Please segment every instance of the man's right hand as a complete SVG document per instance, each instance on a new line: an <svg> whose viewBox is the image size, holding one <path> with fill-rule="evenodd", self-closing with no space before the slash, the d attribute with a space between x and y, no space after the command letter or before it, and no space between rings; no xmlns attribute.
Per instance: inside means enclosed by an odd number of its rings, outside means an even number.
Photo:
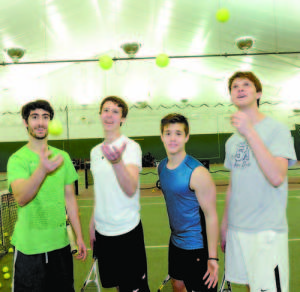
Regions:
<svg viewBox="0 0 300 292"><path fill-rule="evenodd" d="M63 161L63 157L60 155L56 155L53 159L49 159L49 157L52 153L51 151L47 149L47 145L43 145L40 154L40 166L45 173L46 174L53 172L55 170L61 165Z"/></svg>

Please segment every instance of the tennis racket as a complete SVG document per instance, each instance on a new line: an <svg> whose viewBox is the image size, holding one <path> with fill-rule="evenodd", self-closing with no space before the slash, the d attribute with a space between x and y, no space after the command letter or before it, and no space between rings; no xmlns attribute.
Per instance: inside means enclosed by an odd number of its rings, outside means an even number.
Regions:
<svg viewBox="0 0 300 292"><path fill-rule="evenodd" d="M82 292L86 291L95 292L99 292L101 291L99 281L97 269L97 260L95 256L93 254L93 259L91 268L80 291Z"/></svg>
<svg viewBox="0 0 300 292"><path fill-rule="evenodd" d="M223 277L219 290L219 292L232 292L231 285L231 283L225 279L225 262L224 264L224 273Z"/></svg>
<svg viewBox="0 0 300 292"><path fill-rule="evenodd" d="M66 224L67 232L70 243L71 249L71 253L73 254L77 253L78 250L73 229L69 220L68 215L66 215Z"/></svg>
<svg viewBox="0 0 300 292"><path fill-rule="evenodd" d="M164 291L173 291L173 289L171 281L171 277L168 275L163 281L161 285L159 287L157 291L157 292Z"/></svg>

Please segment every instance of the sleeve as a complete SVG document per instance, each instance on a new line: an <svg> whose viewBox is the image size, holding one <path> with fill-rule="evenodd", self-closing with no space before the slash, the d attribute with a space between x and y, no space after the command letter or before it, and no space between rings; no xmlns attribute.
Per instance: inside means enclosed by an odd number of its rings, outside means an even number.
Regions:
<svg viewBox="0 0 300 292"><path fill-rule="evenodd" d="M280 126L275 128L277 129L273 131L272 140L272 141L268 148L271 153L274 157L280 157L288 159L289 165L290 166L291 166L296 163L297 160L294 146L294 142L293 138L289 129L283 125L280 124Z"/></svg>
<svg viewBox="0 0 300 292"><path fill-rule="evenodd" d="M9 158L7 166L8 187L8 188L10 192L12 192L11 185L11 183L18 179L28 179L30 176L30 174L28 166L26 163L26 160L25 160L18 156L14 155Z"/></svg>
<svg viewBox="0 0 300 292"><path fill-rule="evenodd" d="M229 169L230 171L232 168L232 166L230 158L230 147L231 149L230 145L230 143L231 145L230 140L227 140L226 144L225 145L225 159L224 164L225 168Z"/></svg>
<svg viewBox="0 0 300 292"><path fill-rule="evenodd" d="M139 144L133 141L129 141L131 142L128 142L124 153L122 158L124 162L125 165L132 164L137 165L140 171L142 170L142 152Z"/></svg>
<svg viewBox="0 0 300 292"><path fill-rule="evenodd" d="M71 184L78 179L78 175L72 162L69 155L65 151L63 156L64 158L65 176L64 183L65 185L69 185Z"/></svg>

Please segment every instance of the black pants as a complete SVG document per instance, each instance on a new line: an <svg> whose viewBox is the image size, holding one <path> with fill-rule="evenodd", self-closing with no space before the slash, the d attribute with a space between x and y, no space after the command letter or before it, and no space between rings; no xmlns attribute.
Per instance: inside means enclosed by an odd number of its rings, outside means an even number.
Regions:
<svg viewBox="0 0 300 292"><path fill-rule="evenodd" d="M14 269L14 292L74 292L73 261L69 245L64 248L42 254L30 255L26 255L19 251L16 251Z"/></svg>
<svg viewBox="0 0 300 292"><path fill-rule="evenodd" d="M125 234L116 236L105 236L100 234L96 231L95 253L99 261L98 264L100 277L103 287L107 288L116 287L118 286L120 292L128 292L133 291L146 292L150 292L148 285L147 265L143 230L141 222L133 230Z"/></svg>

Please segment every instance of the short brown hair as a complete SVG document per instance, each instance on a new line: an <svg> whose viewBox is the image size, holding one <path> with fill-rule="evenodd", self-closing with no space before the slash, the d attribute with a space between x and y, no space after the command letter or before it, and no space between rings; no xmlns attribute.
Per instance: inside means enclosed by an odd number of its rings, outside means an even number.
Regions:
<svg viewBox="0 0 300 292"><path fill-rule="evenodd" d="M176 113L172 113L165 116L165 117L161 119L161 124L160 126L161 134L163 134L164 129L166 125L172 124L179 123L184 125L184 129L186 136L189 134L189 125L188 121L186 117L180 114Z"/></svg>
<svg viewBox="0 0 300 292"><path fill-rule="evenodd" d="M28 118L31 112L32 111L38 109L42 109L50 113L50 120L52 120L54 116L54 111L51 105L48 101L44 100L36 100L26 104L22 107L21 114L23 119L28 123Z"/></svg>
<svg viewBox="0 0 300 292"><path fill-rule="evenodd" d="M262 92L262 85L260 81L256 75L253 72L249 71L237 71L239 72L235 72L229 79L228 84L229 91L231 94L231 89L233 81L238 78L247 79L251 81L254 85L257 93ZM257 99L257 104L259 108L260 99Z"/></svg>
<svg viewBox="0 0 300 292"><path fill-rule="evenodd" d="M109 96L105 98L104 98L101 103L100 106L100 112L99 112L101 115L102 109L103 107L106 102L110 101L114 103L119 107L122 109L122 118L126 118L128 113L128 106L124 100L116 96Z"/></svg>

